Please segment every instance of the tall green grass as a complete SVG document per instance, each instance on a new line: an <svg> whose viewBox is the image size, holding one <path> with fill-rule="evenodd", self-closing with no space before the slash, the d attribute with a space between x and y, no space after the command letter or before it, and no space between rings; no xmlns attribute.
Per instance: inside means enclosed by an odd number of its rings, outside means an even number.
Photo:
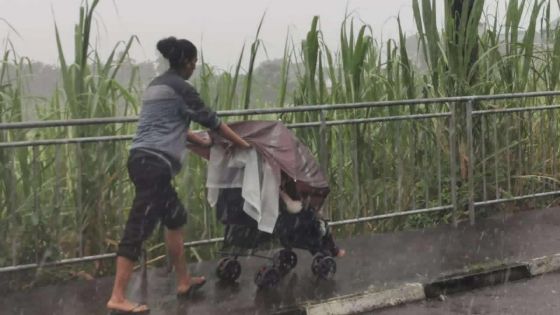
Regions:
<svg viewBox="0 0 560 315"><path fill-rule="evenodd" d="M464 1L457 7L446 0L442 25L438 25L436 1L411 0L417 30L416 34L404 34L398 18L399 33L397 38L381 42L373 36L374 30L349 16L340 24L339 49L333 50L323 39L319 16L312 19L308 33L301 41L287 36L275 105L288 107L312 104L327 104L464 95L490 94L557 89L559 82L560 29L551 14L552 1L508 1L504 22L484 10L486 3L480 0ZM132 195L126 172L127 142L0 150L1 173L0 230L0 265L30 262L114 251L126 218ZM333 189L325 209L329 218L336 220L451 204L449 123L445 117L311 129L299 129L295 132L314 152L327 172ZM476 200L529 193L539 190L553 189L558 163L556 140L558 136L557 114L553 111L534 114L503 114L475 118L475 162L468 159L464 103L427 106L405 106L254 117L249 118L281 119L287 123L364 118L442 112L455 108L458 119L461 207L465 204L469 168L475 169ZM61 44L59 30L55 29L60 60L61 83L51 99L41 101L37 115L43 119L63 119L128 115L137 114L142 86L133 70L129 83L118 82L116 78L136 37L119 44L105 60L101 58L90 43L94 12L99 0L84 3L74 33L74 60L68 61ZM250 46L242 45L238 61L231 71L219 70L206 63L203 52L196 84L201 95L208 104L219 110L268 106L272 104L250 104L256 92L255 61L262 50L259 34L265 22L264 18L257 27L256 37ZM175 179L181 196L190 210L187 238L192 239L217 237L222 231L205 199L205 162L190 156L183 172ZM0 121L20 121L22 109L29 103L21 73L27 62L14 56L13 49L6 49L0 72ZM115 124L106 126L54 128L28 132L14 131L0 133L1 142L29 139L133 134L134 125ZM365 226L371 230L382 231L450 221L450 214L444 213L381 221ZM527 106L553 102L552 97L528 100L500 101L475 104L475 109ZM417 49L406 49L411 35L416 35ZM522 27L523 16L528 16L528 22ZM205 256L192 250L194 257ZM295 76L295 87L288 83Z"/></svg>

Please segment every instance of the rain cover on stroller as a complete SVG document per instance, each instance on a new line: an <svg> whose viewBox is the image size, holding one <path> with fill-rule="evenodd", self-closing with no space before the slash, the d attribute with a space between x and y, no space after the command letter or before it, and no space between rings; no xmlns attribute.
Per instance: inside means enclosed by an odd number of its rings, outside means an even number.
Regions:
<svg viewBox="0 0 560 315"><path fill-rule="evenodd" d="M250 143L258 154L254 155L251 151L232 148L231 143L214 132L209 133L214 143L213 149L191 145L189 150L207 159L212 160L209 153L220 154L220 163L227 163L230 170L236 168L252 173L246 178L240 178L239 173L229 172L223 166L219 176L210 170L208 186L212 188L232 188L247 187L244 182L258 181L261 188L261 197L268 195L272 201L264 201L268 206L260 210L266 211L272 209L277 217L278 188L280 184L280 175L281 171L294 180L297 194L306 200L307 206L319 210L329 192L328 182L318 163L307 147L300 142L290 130L279 121L247 121L233 123L228 125L244 139ZM216 193L209 191L209 201L214 204L217 199ZM270 232L274 226L273 222L266 222L266 230ZM258 221L255 214L244 208L249 215ZM260 169L259 175L255 174L255 166ZM276 211L272 205L276 203ZM256 166L259 162L261 167ZM276 186L276 190L271 188ZM248 196L244 192L244 197Z"/></svg>
<svg viewBox="0 0 560 315"><path fill-rule="evenodd" d="M306 250L312 255L311 272L320 278L331 279L336 272L336 263L334 258L339 256L340 251L336 246L327 221L322 218L320 210L329 190L327 180L309 149L298 140L293 133L280 122L274 121L250 121L230 124L232 129L253 146L251 150L235 149L228 141L210 131L214 144L211 149L190 145L191 151L209 160L208 186L210 203L215 203L218 219L225 225L224 238L221 251L222 258L217 265L216 272L219 279L224 281L235 282L241 274L241 265L237 257L250 256L267 258L253 254L271 240L278 240L283 249L276 252L272 257L268 257L272 265L261 267L255 275L255 284L260 288L275 286L283 276L295 268L298 260L294 249ZM248 203L252 205L261 203L261 210L271 213L252 213ZM299 211L288 210L289 202L295 199L300 204ZM279 201L279 189L282 189L282 197ZM254 189L255 181L260 188ZM281 211L277 211L280 203ZM274 221L266 221L273 217Z"/></svg>

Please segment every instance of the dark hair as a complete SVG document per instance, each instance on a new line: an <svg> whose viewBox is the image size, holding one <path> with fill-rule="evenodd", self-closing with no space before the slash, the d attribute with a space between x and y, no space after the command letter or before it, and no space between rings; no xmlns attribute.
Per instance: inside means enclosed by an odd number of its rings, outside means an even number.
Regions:
<svg viewBox="0 0 560 315"><path fill-rule="evenodd" d="M157 46L158 51L162 54L164 58L168 59L171 68L179 68L183 65L185 60L189 61L194 59L197 55L197 49L193 43L185 39L178 39L174 37L169 37L158 41Z"/></svg>

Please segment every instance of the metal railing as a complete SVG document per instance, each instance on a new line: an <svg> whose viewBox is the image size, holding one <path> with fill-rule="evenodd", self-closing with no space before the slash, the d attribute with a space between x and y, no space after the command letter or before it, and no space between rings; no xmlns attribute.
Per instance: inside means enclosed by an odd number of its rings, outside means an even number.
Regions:
<svg viewBox="0 0 560 315"><path fill-rule="evenodd" d="M480 173L475 164L475 142L480 139L475 138L474 123L476 118L515 113L544 111L548 112L560 109L560 105L542 105L531 107L508 108L485 110L474 110L474 105L481 102L510 100L531 99L542 97L553 98L560 95L558 91L440 98L355 103L350 104L314 105L280 108L222 111L217 114L222 117L251 116L308 112L317 112L321 113L319 121L290 124L286 124L290 128L318 128L322 139L327 127L361 124L374 124L435 119L447 119L449 150L449 185L451 204L441 204L437 206L405 210L399 209L393 212L370 216L365 216L331 222L332 227L407 216L447 211L451 211L453 222L457 226L461 199L467 199L468 214L471 223L475 222L477 207L485 206L514 201L560 195L560 191L535 192L531 194L504 198L497 194L495 199L488 199L486 192L486 173L483 177L484 197L477 201L475 196L476 174ZM326 120L324 114L330 111L340 110L382 108L400 106L425 106L445 103L448 107L448 111L432 113L360 118L358 119ZM118 118L103 118L50 121L7 123L0 123L0 133L10 130L95 125L103 125L121 123L133 123L137 121L137 117L120 117ZM131 139L131 135L117 136L89 137L33 140L0 143L0 149L103 142L127 141ZM114 258L116 254L104 254L56 261L13 266L0 268L0 273L86 262L97 260ZM457 190L458 173L461 166L458 147L462 138L466 138L466 142L469 167L466 182L468 189L467 193ZM210 239L184 243L188 247L205 245L221 242L222 238ZM326 150L324 142L318 144L320 154ZM441 194L442 185L440 180L439 195L440 204L442 200ZM483 147L481 161L487 161ZM480 163L483 169L482 173L486 172L486 163ZM496 140L495 147L499 147ZM441 164L438 168L441 173Z"/></svg>
<svg viewBox="0 0 560 315"><path fill-rule="evenodd" d="M560 105L554 104L543 106L520 107L483 110L474 110L474 103L470 100L466 105L466 116L469 162L473 166L479 160L481 165L477 168L470 166L468 174L468 204L471 224L475 222L475 212L476 208L514 201L542 198L560 195L556 181L557 169L556 171L557 158L554 154L556 145L556 140L550 141L552 156L545 156L541 153L541 160L537 160L534 156L530 156L535 147L533 142L542 137L546 131L551 132L555 139L558 128L554 114L559 112ZM507 155L506 161L507 187L506 192L511 192L512 181L511 176L513 167L509 164L514 141L518 156L517 163L521 162L527 154L523 152L522 145L526 142L526 148L530 152L525 165L520 168L530 169L530 174L524 174L531 179L532 193L523 195L509 195L506 199L502 196L504 191L500 186L498 178L498 154ZM489 159L494 159L494 186L495 196L492 200L488 196L489 177L487 164ZM490 141L495 150L492 156L488 156L486 139L488 131L487 120L493 118L493 136ZM512 122L504 130L497 130L497 116L502 116L502 119L508 119ZM481 150L479 155L475 154L474 144L477 139L473 127L476 122L480 129L478 138ZM552 177L544 176L536 167L539 163L545 169L549 163ZM543 187L549 186L553 191L537 191L534 186L536 181L540 182ZM505 137L502 147L509 148L501 153L498 137L505 132ZM475 187L481 187L482 192L477 200L474 191ZM538 123L541 134L536 136L534 123ZM514 129L518 134L518 139L512 139L510 133ZM518 116L526 113L532 116L527 119ZM541 113L540 120L534 119L533 115ZM549 126L542 123L548 117ZM519 179L517 184L528 185ZM537 148L544 152L547 148ZM513 117L517 121L511 121Z"/></svg>

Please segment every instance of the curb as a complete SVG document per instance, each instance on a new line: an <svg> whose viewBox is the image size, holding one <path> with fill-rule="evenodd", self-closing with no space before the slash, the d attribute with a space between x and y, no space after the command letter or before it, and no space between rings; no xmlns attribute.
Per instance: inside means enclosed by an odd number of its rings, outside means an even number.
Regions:
<svg viewBox="0 0 560 315"><path fill-rule="evenodd" d="M409 283L390 289L378 291L369 291L334 298L320 303L300 305L297 310L293 309L289 314L328 315L339 315L356 314L428 299L438 298L445 295L501 284L511 281L526 279L560 270L560 253L536 258L521 262L502 263L477 266L474 270L453 272L426 283Z"/></svg>
<svg viewBox="0 0 560 315"><path fill-rule="evenodd" d="M410 283L397 288L375 292L365 292L360 294L338 298L319 304L307 306L305 309L307 315L319 315L352 314L361 313L375 309L394 306L409 302L423 300L425 297L423 285L419 283Z"/></svg>
<svg viewBox="0 0 560 315"><path fill-rule="evenodd" d="M557 271L560 270L560 253L554 255L541 257L533 259L527 262L530 272L532 276L536 276Z"/></svg>
<svg viewBox="0 0 560 315"><path fill-rule="evenodd" d="M446 276L441 277L431 282L424 284L426 298L432 299L447 295L505 283L511 281L515 281L532 277L527 264L519 263L511 263L513 264L491 265L482 267L478 267L476 271L460 272Z"/></svg>

